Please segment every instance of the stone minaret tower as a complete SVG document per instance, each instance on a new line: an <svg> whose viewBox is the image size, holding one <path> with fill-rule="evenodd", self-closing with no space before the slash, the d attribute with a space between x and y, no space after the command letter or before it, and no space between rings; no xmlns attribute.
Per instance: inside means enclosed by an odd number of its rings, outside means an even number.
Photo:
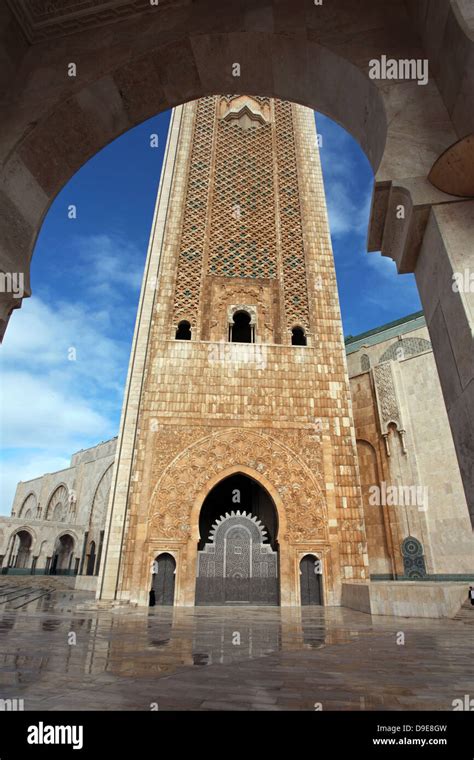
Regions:
<svg viewBox="0 0 474 760"><path fill-rule="evenodd" d="M210 96L173 110L137 319L112 485L98 598L146 604L153 585L157 604L238 603L297 605L304 603L340 604L342 581L369 577L352 414L336 282L313 112L304 107L266 97Z"/></svg>

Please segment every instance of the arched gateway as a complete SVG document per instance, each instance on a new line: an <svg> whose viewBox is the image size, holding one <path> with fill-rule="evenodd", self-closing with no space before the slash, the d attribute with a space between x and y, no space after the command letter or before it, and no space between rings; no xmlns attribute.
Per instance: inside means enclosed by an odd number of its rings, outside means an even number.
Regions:
<svg viewBox="0 0 474 760"><path fill-rule="evenodd" d="M277 515L273 502L265 490L249 477L242 475L228 477L213 489L204 502L200 518L201 536L207 534L206 542L198 552L196 586L196 605L210 605L233 604L279 605L279 586L278 555L276 538L277 528ZM252 511L232 510L217 518L208 532L209 522L215 514L229 503L243 506ZM260 515L268 521L269 530L261 520Z"/></svg>

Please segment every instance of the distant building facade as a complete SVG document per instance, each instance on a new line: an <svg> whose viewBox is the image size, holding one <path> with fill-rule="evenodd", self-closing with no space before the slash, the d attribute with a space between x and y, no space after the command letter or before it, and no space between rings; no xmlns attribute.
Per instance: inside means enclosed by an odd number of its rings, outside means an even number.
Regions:
<svg viewBox="0 0 474 760"><path fill-rule="evenodd" d="M48 473L34 479L18 483L10 517L0 517L0 573L97 576L103 548L104 531L116 444L116 438L72 455L70 467L53 473ZM88 587L93 588L95 583L90 582Z"/></svg>
<svg viewBox="0 0 474 760"><path fill-rule="evenodd" d="M368 549L371 580L398 579L468 580L473 578L474 548L472 529L450 428L424 315L420 312L345 341L354 419Z"/></svg>

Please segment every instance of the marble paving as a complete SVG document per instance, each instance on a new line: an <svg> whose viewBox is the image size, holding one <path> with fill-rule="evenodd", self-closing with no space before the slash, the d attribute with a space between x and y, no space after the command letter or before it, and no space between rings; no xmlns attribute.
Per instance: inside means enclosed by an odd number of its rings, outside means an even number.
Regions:
<svg viewBox="0 0 474 760"><path fill-rule="evenodd" d="M41 596L38 587L22 594L17 589L0 597L0 699L24 699L24 710L276 710L451 710L453 700L474 694L474 660L473 653L474 609L465 608L456 620L440 620L375 617L343 608L210 607L95 610L91 593L45 589Z"/></svg>

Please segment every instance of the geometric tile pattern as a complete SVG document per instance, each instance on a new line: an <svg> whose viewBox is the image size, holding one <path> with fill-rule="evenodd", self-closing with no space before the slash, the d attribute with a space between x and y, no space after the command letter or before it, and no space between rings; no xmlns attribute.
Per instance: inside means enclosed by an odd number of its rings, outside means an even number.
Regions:
<svg viewBox="0 0 474 760"><path fill-rule="evenodd" d="M231 277L276 278L277 272L275 214L272 143L272 125L268 124L244 130L237 124L219 120L217 133L216 164L219 168L215 178L212 212L208 274Z"/></svg>
<svg viewBox="0 0 474 760"><path fill-rule="evenodd" d="M279 211L285 309L287 328L297 325L309 330L309 316L305 256L300 208L294 123L293 122L292 104L286 101L275 101L276 137L276 147L278 174Z"/></svg>
<svg viewBox="0 0 474 760"><path fill-rule="evenodd" d="M174 325L182 319L186 319L195 327L199 306L203 255L205 244L210 188L211 157L214 134L216 98L211 96L198 100L193 139L192 153L188 178L180 250L178 262L174 309Z"/></svg>
<svg viewBox="0 0 474 760"><path fill-rule="evenodd" d="M219 105L233 97L210 97L199 100L195 119L190 166L186 188L186 195L174 301L174 324L185 318L193 327L197 324L203 268L211 276L276 279L281 274L287 330L297 324L310 330L305 260L292 104L282 101L274 100L274 117L271 122L243 128L239 122L217 117ZM253 98L261 105L269 100L265 98Z"/></svg>

